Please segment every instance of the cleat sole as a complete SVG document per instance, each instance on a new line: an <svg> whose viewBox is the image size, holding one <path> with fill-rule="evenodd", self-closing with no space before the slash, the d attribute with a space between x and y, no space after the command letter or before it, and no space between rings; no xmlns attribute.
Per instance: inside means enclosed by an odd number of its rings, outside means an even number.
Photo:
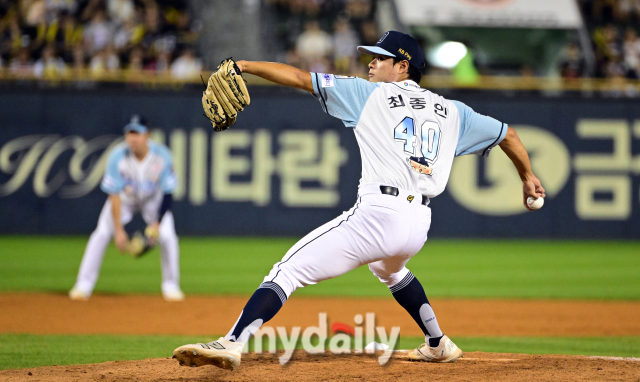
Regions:
<svg viewBox="0 0 640 382"><path fill-rule="evenodd" d="M223 369L234 370L239 366L240 360L228 354L210 355L209 356L202 354L195 350L182 350L178 353L174 354L173 358L176 358L181 366L200 367L198 366L212 365Z"/></svg>

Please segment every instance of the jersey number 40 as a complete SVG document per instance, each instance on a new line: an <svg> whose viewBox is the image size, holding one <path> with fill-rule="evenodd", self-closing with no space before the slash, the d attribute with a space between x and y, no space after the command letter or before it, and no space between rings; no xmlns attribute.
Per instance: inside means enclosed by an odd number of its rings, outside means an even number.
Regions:
<svg viewBox="0 0 640 382"><path fill-rule="evenodd" d="M440 140L440 127L436 122L430 121L425 121L421 123L417 123L412 117L405 117L399 125L394 130L394 136L395 140L404 142L404 151L412 156L423 157L432 165L437 159ZM420 143L418 148L416 140Z"/></svg>

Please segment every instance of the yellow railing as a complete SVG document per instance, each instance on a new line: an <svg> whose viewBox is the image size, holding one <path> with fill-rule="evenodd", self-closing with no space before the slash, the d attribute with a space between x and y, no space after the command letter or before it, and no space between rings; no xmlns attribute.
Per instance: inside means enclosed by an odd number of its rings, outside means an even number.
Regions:
<svg viewBox="0 0 640 382"><path fill-rule="evenodd" d="M57 84L55 83L94 82L109 82L139 84L174 85L181 85L193 83L200 83L201 79L197 77L186 79L180 79L172 77L170 73L158 73L154 71L138 70L128 70L106 71L99 74L93 73L88 70L66 70L61 74L51 75L51 74L38 77L30 73L12 73L6 70L0 71L0 81L30 81ZM202 72L203 76L206 80L210 72Z"/></svg>
<svg viewBox="0 0 640 382"><path fill-rule="evenodd" d="M548 91L619 92L640 95L640 81L636 80L616 79L568 79L543 77L480 76L474 83L459 83L453 76L439 75L429 75L422 78L421 86L432 89L467 89L517 91ZM86 70L77 71L68 69L63 75L38 77L31 74L14 74L5 69L0 71L0 81L5 82L19 81L40 82L52 85L67 83L94 82L109 82L138 84L148 87L160 86L174 88L178 88L187 84L201 84L202 80L198 76L186 79L176 79L168 73L157 73L153 71L137 71L123 70L103 73L98 76ZM271 85L271 82L252 75L244 75L248 85ZM207 71L201 73L206 83L211 72Z"/></svg>
<svg viewBox="0 0 640 382"><path fill-rule="evenodd" d="M442 88L465 89L517 91L545 91L552 92L556 91L611 92L621 92L640 95L640 81L636 80L629 80L621 78L607 79L591 79L587 78L571 79L565 79L557 77L518 77L496 76L481 76L475 83L459 83L451 76L442 76L430 75L423 78L421 86L435 89Z"/></svg>

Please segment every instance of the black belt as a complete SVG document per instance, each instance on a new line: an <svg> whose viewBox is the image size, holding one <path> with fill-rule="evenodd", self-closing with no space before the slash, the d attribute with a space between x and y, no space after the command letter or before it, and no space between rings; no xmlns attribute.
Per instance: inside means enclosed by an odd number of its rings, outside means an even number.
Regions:
<svg viewBox="0 0 640 382"><path fill-rule="evenodd" d="M381 185L380 188L381 193L394 196L398 196L399 192L398 188L390 186L385 186ZM429 198L424 195L420 195L422 196L422 200L421 204L425 206L429 204Z"/></svg>

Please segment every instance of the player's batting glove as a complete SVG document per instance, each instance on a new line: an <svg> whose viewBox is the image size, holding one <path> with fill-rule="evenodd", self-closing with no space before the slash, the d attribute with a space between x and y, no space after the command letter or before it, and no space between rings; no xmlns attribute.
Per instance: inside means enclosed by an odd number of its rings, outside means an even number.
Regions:
<svg viewBox="0 0 640 382"><path fill-rule="evenodd" d="M227 129L235 123L239 112L243 111L245 107L249 105L250 101L250 97L245 82L237 65L230 57L222 61L218 67L217 71L210 76L205 92L203 92L202 102L205 113L212 123L214 131L222 131Z"/></svg>

